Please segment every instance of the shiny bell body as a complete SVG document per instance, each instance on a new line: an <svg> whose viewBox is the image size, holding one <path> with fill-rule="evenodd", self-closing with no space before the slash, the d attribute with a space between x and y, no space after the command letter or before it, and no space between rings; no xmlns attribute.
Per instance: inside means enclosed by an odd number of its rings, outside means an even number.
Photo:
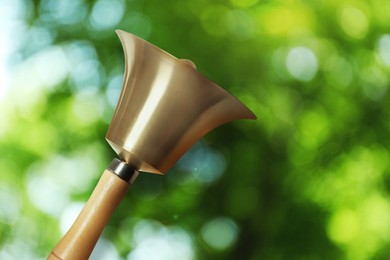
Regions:
<svg viewBox="0 0 390 260"><path fill-rule="evenodd" d="M124 50L125 58L125 72L122 90L113 118L106 136L106 139L122 160L142 171L161 174L166 172L196 141L208 132L221 124L238 119L256 119L255 115L243 104L220 87L202 75L188 62L178 59L153 45L131 34L118 30L118 34Z"/></svg>

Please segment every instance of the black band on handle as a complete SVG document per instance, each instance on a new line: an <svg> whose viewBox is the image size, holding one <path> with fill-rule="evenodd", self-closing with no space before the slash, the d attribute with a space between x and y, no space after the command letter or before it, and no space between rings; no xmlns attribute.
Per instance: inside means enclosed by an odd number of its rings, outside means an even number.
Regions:
<svg viewBox="0 0 390 260"><path fill-rule="evenodd" d="M132 179L133 180L137 177L138 173L138 171L132 166L120 160L121 159L114 158L111 163L107 169L118 176L122 179L127 182L132 183Z"/></svg>

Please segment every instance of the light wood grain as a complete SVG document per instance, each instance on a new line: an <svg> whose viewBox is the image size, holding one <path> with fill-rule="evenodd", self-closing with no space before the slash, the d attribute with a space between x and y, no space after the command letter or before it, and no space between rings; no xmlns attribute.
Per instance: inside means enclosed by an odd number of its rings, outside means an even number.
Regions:
<svg viewBox="0 0 390 260"><path fill-rule="evenodd" d="M77 260L88 259L95 245L110 217L128 191L130 184L124 181L108 170L105 170L94 191L78 217L72 226L53 250L47 259L51 260L66 259Z"/></svg>

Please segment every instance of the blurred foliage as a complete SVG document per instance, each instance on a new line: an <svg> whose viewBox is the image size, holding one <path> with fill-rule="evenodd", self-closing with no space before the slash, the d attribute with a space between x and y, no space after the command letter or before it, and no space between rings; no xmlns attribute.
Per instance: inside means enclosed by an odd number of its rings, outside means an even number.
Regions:
<svg viewBox="0 0 390 260"><path fill-rule="evenodd" d="M0 100L0 163L3 173L0 178L0 259L32 259L45 257L59 240L69 223L85 202L103 171L115 155L104 139L121 88L124 64L121 45L114 32L117 28L136 34L178 57L193 60L200 71L235 95L252 109L258 117L258 121L238 121L223 126L210 133L191 149L166 176L142 174L109 223L91 259L388 259L390 255L390 138L390 98L389 94L390 48L390 2L385 0L362 1L356 0L323 1L291 0L285 1L233 0L227 1L133 0L65 1L37 0L1 1L0 5L0 50L2 66Z"/></svg>

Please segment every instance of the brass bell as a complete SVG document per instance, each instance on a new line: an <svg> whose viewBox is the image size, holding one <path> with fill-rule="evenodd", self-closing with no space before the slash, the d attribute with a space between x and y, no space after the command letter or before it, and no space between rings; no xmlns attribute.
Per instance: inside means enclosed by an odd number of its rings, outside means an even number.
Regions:
<svg viewBox="0 0 390 260"><path fill-rule="evenodd" d="M149 43L129 33L119 30L117 32L124 48L126 66L123 86L117 107L107 134L106 139L122 160L142 171L154 173L164 173L171 168L178 159L199 139L209 131L224 123L237 119L256 119L255 115L239 101L217 85L202 75L190 64L171 55Z"/></svg>

